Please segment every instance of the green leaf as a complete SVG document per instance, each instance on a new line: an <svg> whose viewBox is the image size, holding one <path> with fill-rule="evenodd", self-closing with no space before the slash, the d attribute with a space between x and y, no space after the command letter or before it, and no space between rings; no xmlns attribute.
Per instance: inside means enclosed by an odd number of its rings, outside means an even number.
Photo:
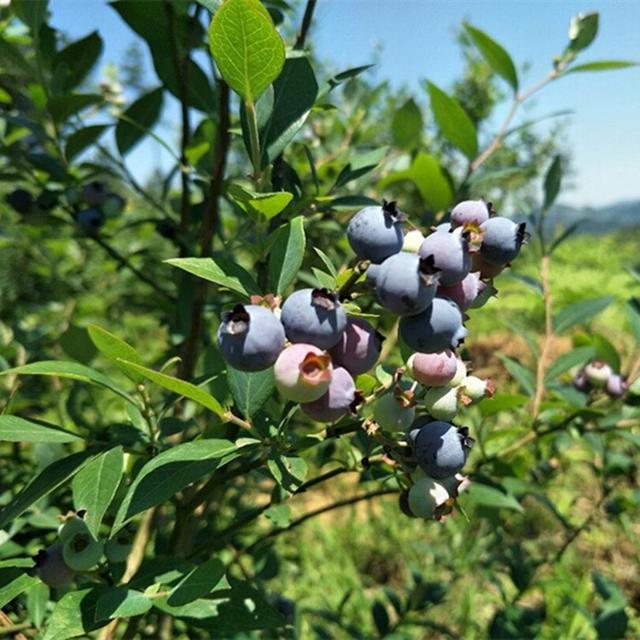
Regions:
<svg viewBox="0 0 640 640"><path fill-rule="evenodd" d="M199 277L241 294L247 298L260 293L259 289L252 276L240 266L227 259L219 258L215 260L211 258L176 258L167 260L165 262Z"/></svg>
<svg viewBox="0 0 640 640"><path fill-rule="evenodd" d="M296 491L304 481L307 475L308 467L304 459L299 457L278 455L268 461L268 468L276 482L287 492L292 493Z"/></svg>
<svg viewBox="0 0 640 640"><path fill-rule="evenodd" d="M275 387L275 380L272 368L257 372L244 372L228 367L227 376L227 381L237 407L246 418L251 418L264 404L271 395Z"/></svg>
<svg viewBox="0 0 640 640"><path fill-rule="evenodd" d="M132 483L118 510L112 529L112 536L137 514L147 509L170 499L178 492L202 477L211 473L218 467L226 456L236 450L236 446L231 441L216 439L205 439L177 445L159 454L144 465Z"/></svg>
<svg viewBox="0 0 640 640"><path fill-rule="evenodd" d="M503 355L499 355L500 358L508 371L525 392L531 396L535 395L536 386L532 372L518 361Z"/></svg>
<svg viewBox="0 0 640 640"><path fill-rule="evenodd" d="M613 300L613 296L603 296L600 297L581 301L568 306L563 309L554 316L553 321L553 325L554 331L560 333L578 324L585 323L593 317L603 311Z"/></svg>
<svg viewBox="0 0 640 640"><path fill-rule="evenodd" d="M225 566L218 558L211 558L191 571L172 591L167 600L167 603L172 606L179 606L184 605L208 594L216 587L225 574Z"/></svg>
<svg viewBox="0 0 640 640"><path fill-rule="evenodd" d="M27 594L27 612L34 626L39 629L42 625L47 611L47 605L49 601L50 594L50 590L48 586L40 581L30 587Z"/></svg>
<svg viewBox="0 0 640 640"><path fill-rule="evenodd" d="M597 359L602 360L610 364L614 371L619 372L621 367L621 359L615 347L606 337L599 333L596 333L591 336L591 341L596 351L595 356Z"/></svg>
<svg viewBox="0 0 640 640"><path fill-rule="evenodd" d="M82 438L75 434L70 433L55 426L42 422L37 422L12 415L0 415L0 441L20 442L58 443L77 442L82 441Z"/></svg>
<svg viewBox="0 0 640 640"><path fill-rule="evenodd" d="M105 513L112 501L121 481L124 465L124 457L122 447L115 447L97 456L75 475L72 484L73 500L75 511L86 510L85 521L92 535L97 538L99 534L99 528Z"/></svg>
<svg viewBox="0 0 640 640"><path fill-rule="evenodd" d="M201 405L209 409L223 419L227 416L224 409L220 404L213 396L203 389L183 380L153 370L128 361L119 359L118 361L123 363L129 368L162 387L179 395L188 398Z"/></svg>
<svg viewBox="0 0 640 640"><path fill-rule="evenodd" d="M102 625L96 621L96 607L98 599L108 589L104 587L98 587L93 589L82 589L66 593L55 605L53 611L49 617L43 640L68 640L80 636L85 636L88 632Z"/></svg>
<svg viewBox="0 0 640 640"><path fill-rule="evenodd" d="M247 212L267 220L269 220L283 211L293 198L293 194L284 191L264 193L256 193L237 183L231 183L227 188L228 193L243 211Z"/></svg>
<svg viewBox="0 0 640 640"><path fill-rule="evenodd" d="M420 109L413 98L409 98L400 108L395 111L391 125L391 131L393 143L397 148L410 150L416 147L420 142L424 124L422 114Z"/></svg>
<svg viewBox="0 0 640 640"><path fill-rule="evenodd" d="M135 382L139 382L142 378L122 364L122 360L130 361L138 364L142 364L142 360L140 356L134 348L120 338L96 325L89 325L87 329L90 339L98 350L110 360L114 362L125 374L132 378Z"/></svg>
<svg viewBox="0 0 640 640"><path fill-rule="evenodd" d="M499 509L503 508L517 511L522 513L525 511L513 495L506 494L494 487L476 482L472 482L471 486L465 496L467 501L475 505Z"/></svg>
<svg viewBox="0 0 640 640"><path fill-rule="evenodd" d="M141 96L126 109L120 118L116 127L115 134L116 142L119 152L124 155L134 148L141 139L151 131L161 114L163 102L163 88L160 87Z"/></svg>
<svg viewBox="0 0 640 640"><path fill-rule="evenodd" d="M378 633L378 637L386 637L390 629L390 623L389 616L385 607L380 601L376 601L372 607L372 617Z"/></svg>
<svg viewBox="0 0 640 640"><path fill-rule="evenodd" d="M619 60L602 60L600 61L595 61L569 67L565 72L566 74L570 73L579 72L605 71L623 69L638 66L639 63L633 61Z"/></svg>
<svg viewBox="0 0 640 640"><path fill-rule="evenodd" d="M39 582L37 578L29 576L25 571L19 568L10 568L0 571L0 608L4 607L15 598L22 593L26 591Z"/></svg>
<svg viewBox="0 0 640 640"><path fill-rule="evenodd" d="M484 398L478 405L479 408L483 417L487 417L495 415L503 411L512 411L512 410L523 406L528 402L529 398L526 396L518 394L496 394L491 398Z"/></svg>
<svg viewBox="0 0 640 640"><path fill-rule="evenodd" d="M476 129L473 123L458 101L445 93L434 84L429 81L428 88L433 114L443 136L464 153L470 161L477 153L478 146Z"/></svg>
<svg viewBox="0 0 640 640"><path fill-rule="evenodd" d="M123 617L125 618L142 615L149 611L152 607L152 601L144 593L123 587L117 587L108 590L97 599L95 610L95 617L97 621L112 619L118 617Z"/></svg>
<svg viewBox="0 0 640 640"><path fill-rule="evenodd" d="M628 316L632 332L637 343L640 343L640 300L633 298L626 303L627 316Z"/></svg>
<svg viewBox="0 0 640 640"><path fill-rule="evenodd" d="M119 395L127 400L132 404L136 404L135 400L125 391L115 384L106 376L95 370L78 363L67 361L40 361L13 368L0 372L0 375L44 375L77 380L98 385L108 389Z"/></svg>
<svg viewBox="0 0 640 640"><path fill-rule="evenodd" d="M54 71L55 84L59 86L62 92L68 92L76 88L87 76L98 60L103 50L103 41L96 30L87 36L70 44L55 55L52 64Z"/></svg>
<svg viewBox="0 0 640 640"><path fill-rule="evenodd" d="M298 216L279 228L272 248L269 257L268 271L270 288L276 295L282 295L296 279L303 261L306 243L304 228L304 216Z"/></svg>
<svg viewBox="0 0 640 640"><path fill-rule="evenodd" d="M558 357L547 370L545 377L545 382L549 382L570 369L574 367L583 365L595 357L596 351L595 347L588 346L573 349L573 350Z"/></svg>
<svg viewBox="0 0 640 640"><path fill-rule="evenodd" d="M272 162L283 151L303 125L316 99L318 92L318 85L312 68L308 58L304 57L287 58L281 72L274 84L273 106L270 117L260 135L263 152L263 167Z"/></svg>
<svg viewBox="0 0 640 640"><path fill-rule="evenodd" d="M518 78L516 69L512 59L507 51L487 34L469 24L465 24L464 27L467 33L471 38L487 63L495 72L508 82L514 92L518 92Z"/></svg>
<svg viewBox="0 0 640 640"><path fill-rule="evenodd" d="M453 196L452 186L449 178L436 158L424 152L419 152L408 170L391 173L379 182L379 187L382 191L390 184L400 181L409 180L415 184L424 202L434 211L440 211L445 209L451 204Z"/></svg>
<svg viewBox="0 0 640 640"><path fill-rule="evenodd" d="M288 527L291 523L291 507L287 504L275 504L263 512L266 518L270 520L275 527L282 528Z"/></svg>
<svg viewBox="0 0 640 640"><path fill-rule="evenodd" d="M48 4L48 0L30 0L19 2L19 3L14 0L13 4L17 13L22 21L29 27L34 38L36 38L42 24L46 19Z"/></svg>
<svg viewBox="0 0 640 640"><path fill-rule="evenodd" d="M570 43L568 48L571 52L576 53L588 47L596 37L599 25L599 15L596 11L589 13L580 13L571 20L569 32Z"/></svg>
<svg viewBox="0 0 640 640"><path fill-rule="evenodd" d="M349 182L354 180L372 171L388 153L388 147L383 147L367 152L358 154L350 158L349 163L342 169L337 178L333 188L335 189L343 186Z"/></svg>
<svg viewBox="0 0 640 640"><path fill-rule="evenodd" d="M105 130L109 128L109 125L92 125L80 129L76 131L68 137L65 147L65 157L70 161L91 146L95 144Z"/></svg>
<svg viewBox="0 0 640 640"><path fill-rule="evenodd" d="M562 160L560 155L556 155L553 160L544 178L544 200L543 209L546 210L553 204L560 190L562 177Z"/></svg>
<svg viewBox="0 0 640 640"><path fill-rule="evenodd" d="M95 455L95 451L86 450L55 461L46 467L27 485L22 489L0 513L0 529L20 515L38 500L52 492L59 486L71 478Z"/></svg>
<svg viewBox="0 0 640 640"><path fill-rule="evenodd" d="M214 15L209 31L210 47L218 68L224 80L246 102L253 102L279 75L285 62L285 48L282 39L276 30L270 15L259 0L227 0Z"/></svg>
<svg viewBox="0 0 640 640"><path fill-rule="evenodd" d="M64 94L66 95L52 96L47 103L47 107L54 120L61 122L67 119L68 117L103 101L103 97L98 94Z"/></svg>

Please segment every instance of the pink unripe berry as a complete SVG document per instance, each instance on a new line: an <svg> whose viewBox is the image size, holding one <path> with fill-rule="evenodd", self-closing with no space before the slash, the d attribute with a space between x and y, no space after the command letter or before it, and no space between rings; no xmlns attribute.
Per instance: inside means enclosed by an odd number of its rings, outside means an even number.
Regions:
<svg viewBox="0 0 640 640"><path fill-rule="evenodd" d="M472 256L472 272L479 272L482 279L492 279L500 274L507 265L498 265L487 262L479 253L474 253Z"/></svg>
<svg viewBox="0 0 640 640"><path fill-rule="evenodd" d="M437 292L438 296L448 298L452 300L460 307L461 311L466 311L478 296L481 283L479 272L471 272L462 281L453 285L447 287L439 286Z"/></svg>
<svg viewBox="0 0 640 640"><path fill-rule="evenodd" d="M458 359L451 350L446 350L436 353L416 353L411 356L407 364L410 373L415 380L426 386L431 386L436 387L448 384L454 376L457 370L458 364Z"/></svg>
<svg viewBox="0 0 640 640"><path fill-rule="evenodd" d="M349 317L344 331L338 344L329 351L334 365L346 368L352 375L356 376L368 371L377 363L381 350L383 336L377 331L365 319Z"/></svg>
<svg viewBox="0 0 640 640"><path fill-rule="evenodd" d="M331 359L326 352L312 345L301 343L296 343L284 349L277 358L274 367L275 382L278 390L285 399L297 402L310 402L319 398L328 390L332 375Z"/></svg>
<svg viewBox="0 0 640 640"><path fill-rule="evenodd" d="M468 200L458 203L453 209L450 216L452 226L457 227L472 224L479 226L487 220L488 220L492 209L491 204L482 199L478 200Z"/></svg>
<svg viewBox="0 0 640 640"><path fill-rule="evenodd" d="M343 416L354 412L360 399L359 393L357 392L353 378L345 368L339 367L333 369L331 382L326 392L319 399L301 404L302 411L312 419L321 422L334 422Z"/></svg>

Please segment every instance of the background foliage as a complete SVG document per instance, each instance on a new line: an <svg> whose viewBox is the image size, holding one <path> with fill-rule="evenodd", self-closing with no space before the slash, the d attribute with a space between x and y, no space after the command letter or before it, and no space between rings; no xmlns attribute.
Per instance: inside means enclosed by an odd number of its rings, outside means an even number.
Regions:
<svg viewBox="0 0 640 640"><path fill-rule="evenodd" d="M550 82L570 82L572 73L624 68L632 62L581 60L598 29L598 14L579 16L545 79L526 87L519 62L476 26L461 24L459 38L466 60L464 75L444 88L428 82L419 98L367 82L367 68L325 69L309 51L313 0L300 13L281 0L218 0L144 2L117 0L110 4L151 55L156 78L146 87L132 48L131 65L114 76L97 83L94 72L104 45L98 30L73 43L50 27L47 0L16 0L0 14L0 182L4 195L21 186L36 200L25 215L2 206L0 242L0 407L0 600L3 632L32 637L311 637L618 638L640 634L638 578L637 395L616 401L577 393L571 385L571 370L598 356L633 379L638 373L640 318L636 302L637 230L594 238L555 224L554 203L571 161L559 126L542 135L534 122L512 127L512 118L523 102ZM255 293L286 295L294 284L339 287L352 279L355 267L343 231L352 211L383 196L399 200L414 226L427 228L460 199L484 195L502 209L526 216L537 232L515 268L498 280L499 299L472 314L472 335L464 351L480 374L496 378L499 393L464 415L478 442L468 465L474 488L460 500L463 511L441 523L407 519L397 508L398 484L382 445L350 421L322 430L276 400L271 373L227 372L212 340L222 309ZM61 514L87 507L91 528L105 538L130 530L134 545L126 563L105 563L64 589L50 589L27 571L37 550L55 542ZM142 184L126 166L127 154L145 138L171 152L173 169ZM99 230L81 224L83 188L96 179L127 200L123 211L115 198ZM177 141L158 123L177 100L181 129ZM506 102L512 110L496 131L494 111ZM391 366L403 364L392 337L386 348ZM385 371L360 382L373 388L385 382ZM393 336L392 319L382 314L379 326Z"/></svg>

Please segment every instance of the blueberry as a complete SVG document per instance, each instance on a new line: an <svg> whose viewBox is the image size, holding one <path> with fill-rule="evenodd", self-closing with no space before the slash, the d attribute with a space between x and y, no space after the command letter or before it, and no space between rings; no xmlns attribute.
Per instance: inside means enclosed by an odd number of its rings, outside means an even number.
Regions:
<svg viewBox="0 0 640 640"><path fill-rule="evenodd" d="M44 189L38 196L36 202L38 208L44 211L48 211L54 208L58 203L59 193L55 191Z"/></svg>
<svg viewBox="0 0 640 640"><path fill-rule="evenodd" d="M481 278L487 280L495 278L504 270L507 265L505 264L493 264L484 259L480 253L477 252L472 255L472 269L474 272L478 272Z"/></svg>
<svg viewBox="0 0 640 640"><path fill-rule="evenodd" d="M464 378L460 384L460 390L461 398L466 405L471 404L480 400L486 397L491 398L494 392L494 383L490 380L485 380L472 375Z"/></svg>
<svg viewBox="0 0 640 640"><path fill-rule="evenodd" d="M34 560L38 577L47 585L51 587L61 587L67 584L73 580L75 573L70 567L65 564L63 556L63 544L55 544L44 550L40 550Z"/></svg>
<svg viewBox="0 0 640 640"><path fill-rule="evenodd" d="M100 181L92 181L84 186L82 193L83 198L86 204L90 207L101 207L105 202L107 195L106 185Z"/></svg>
<svg viewBox="0 0 640 640"><path fill-rule="evenodd" d="M378 425L384 430L392 432L397 431L405 432L413 422L415 417L415 408L412 406L402 397L397 396L392 390L383 395L375 402L373 414L373 418Z"/></svg>
<svg viewBox="0 0 640 640"><path fill-rule="evenodd" d="M458 363L458 359L451 350L447 349L438 353L416 353L411 356L407 363L409 372L415 380L426 386L431 386L435 387L447 385L453 378L457 371Z"/></svg>
<svg viewBox="0 0 640 640"><path fill-rule="evenodd" d="M419 229L413 229L405 234L402 247L402 251L413 253L418 253L420 247L424 241L425 237Z"/></svg>
<svg viewBox="0 0 640 640"><path fill-rule="evenodd" d="M594 360L585 366L584 372L588 380L593 386L603 388L613 373L611 367L605 362L598 360Z"/></svg>
<svg viewBox="0 0 640 640"><path fill-rule="evenodd" d="M448 231L439 229L428 235L419 250L420 257L424 259L432 256L434 267L439 270L439 281L442 286L450 286L462 281L471 270L471 255L469 251L468 234L461 228Z"/></svg>
<svg viewBox="0 0 640 640"><path fill-rule="evenodd" d="M458 427L447 422L440 421L428 422L428 418L424 417L417 419L411 432L411 438L413 442L413 452L417 463L429 477L438 479L450 477L459 472L465 464L468 452L474 441L469 435L466 427Z"/></svg>
<svg viewBox="0 0 640 640"><path fill-rule="evenodd" d="M60 527L58 533L61 542L64 543L69 539L78 533L88 533L88 527L85 521L78 517L74 516L71 518L66 520Z"/></svg>
<svg viewBox="0 0 640 640"><path fill-rule="evenodd" d="M450 286L439 286L437 292L437 296L448 298L455 302L463 312L470 308L472 304L479 294L480 288L482 284L479 273L473 272L467 275L462 281Z"/></svg>
<svg viewBox="0 0 640 640"><path fill-rule="evenodd" d="M270 309L256 304L244 306L238 303L233 310L224 314L217 333L217 340L218 346L225 361L235 368L242 371L257 371L265 369L273 365L285 345L285 332L282 324Z"/></svg>
<svg viewBox="0 0 640 640"><path fill-rule="evenodd" d="M487 202L483 199L478 200L468 200L458 203L453 209L450 216L452 226L457 227L468 225L470 224L479 226L488 220L492 211L492 204Z"/></svg>
<svg viewBox="0 0 640 640"><path fill-rule="evenodd" d="M481 225L482 237L482 243L480 249L480 254L485 261L494 265L506 265L516 258L521 248L522 244L526 242L528 235L525 222L518 224L507 218L495 216L486 221Z"/></svg>
<svg viewBox="0 0 640 640"><path fill-rule="evenodd" d="M83 532L77 532L66 539L63 545L63 556L64 562L67 566L75 571L87 571L97 564L103 553L103 544L97 540L87 531Z"/></svg>
<svg viewBox="0 0 640 640"><path fill-rule="evenodd" d="M457 415L458 401L458 389L446 387L432 387L427 390L424 400L425 406L430 415L437 420L450 421Z"/></svg>
<svg viewBox="0 0 640 640"><path fill-rule="evenodd" d="M126 205L126 200L120 195L114 192L110 192L106 194L105 200L102 206L102 210L107 217L110 218L117 217L121 215Z"/></svg>
<svg viewBox="0 0 640 640"><path fill-rule="evenodd" d="M88 234L95 234L104 223L104 215L101 211L91 208L79 211L76 215L75 220L78 227Z"/></svg>
<svg viewBox="0 0 640 640"><path fill-rule="evenodd" d="M443 485L432 478L425 477L419 480L410 488L407 498L409 510L416 517L427 519L435 517L436 509L445 503L449 498L449 494Z"/></svg>
<svg viewBox="0 0 640 640"><path fill-rule="evenodd" d="M403 236L402 223L406 216L398 210L395 202L384 202L382 206L373 206L362 209L352 218L347 228L347 236L352 249L361 260L369 260L378 264L390 256L399 252L403 245Z"/></svg>
<svg viewBox="0 0 640 640"><path fill-rule="evenodd" d="M319 399L327 390L331 381L332 373L331 359L327 353L310 344L296 343L283 350L276 361L274 367L275 382L278 390L285 399L297 402L308 402Z"/></svg>
<svg viewBox="0 0 640 640"><path fill-rule="evenodd" d="M105 543L104 552L108 561L114 563L120 563L126 561L130 553L132 546L132 540L130 534L119 532L115 537L110 539Z"/></svg>
<svg viewBox="0 0 640 640"><path fill-rule="evenodd" d="M440 298L435 298L429 307L418 315L404 317L400 320L399 329L400 335L407 345L416 351L427 353L434 353L450 349L455 349L465 338L467 331L462 324L463 320L462 315L457 305L448 299Z"/></svg>
<svg viewBox="0 0 640 640"><path fill-rule="evenodd" d="M32 195L24 189L19 188L8 194L5 198L6 202L17 212L21 214L27 214L31 212L33 208L34 202Z"/></svg>
<svg viewBox="0 0 640 640"><path fill-rule="evenodd" d="M588 393L592 390L592 386L583 368L578 371L574 376L572 382L573 387L577 390L583 393Z"/></svg>
<svg viewBox="0 0 640 640"><path fill-rule="evenodd" d="M333 368L331 382L325 394L315 401L304 403L300 405L303 412L312 419L321 422L334 422L345 415L354 413L360 398L359 394L356 390L353 378L344 367Z"/></svg>
<svg viewBox="0 0 640 640"><path fill-rule="evenodd" d="M628 384L625 378L624 378L618 374L612 374L607 381L605 387L605 391L610 397L617 398L623 397L628 388Z"/></svg>
<svg viewBox="0 0 640 640"><path fill-rule="evenodd" d="M337 345L331 348L330 353L334 365L344 367L354 376L367 372L375 365L380 355L383 336L377 331L365 319L349 317L347 321L346 327Z"/></svg>
<svg viewBox="0 0 640 640"><path fill-rule="evenodd" d="M367 277L368 282L373 282L376 298L383 307L398 315L413 315L425 310L432 301L435 295L439 276L434 268L432 257L422 259L416 254L402 252L388 258L380 265L371 265L368 270Z"/></svg>
<svg viewBox="0 0 640 640"><path fill-rule="evenodd" d="M334 346L339 342L346 327L347 320L345 311L340 304L336 294L325 289L309 289L298 290L287 298L282 307L281 320L284 326L287 338L294 343L302 342L314 345L321 349L328 349Z"/></svg>
<svg viewBox="0 0 640 640"><path fill-rule="evenodd" d="M399 508L403 514L411 518L415 518L417 517L412 511L410 507L409 500L409 491L404 489L399 495L398 502Z"/></svg>

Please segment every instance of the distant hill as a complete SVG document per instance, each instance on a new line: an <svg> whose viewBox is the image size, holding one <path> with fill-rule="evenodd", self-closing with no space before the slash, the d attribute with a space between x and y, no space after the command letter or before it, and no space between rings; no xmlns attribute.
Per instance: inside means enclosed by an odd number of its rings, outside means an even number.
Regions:
<svg viewBox="0 0 640 640"><path fill-rule="evenodd" d="M560 204L554 207L549 214L547 224L550 228L560 225L566 227L582 220L577 233L590 234L600 234L616 230L640 227L640 200L634 201L621 202L606 206L593 208L589 207L579 208Z"/></svg>

